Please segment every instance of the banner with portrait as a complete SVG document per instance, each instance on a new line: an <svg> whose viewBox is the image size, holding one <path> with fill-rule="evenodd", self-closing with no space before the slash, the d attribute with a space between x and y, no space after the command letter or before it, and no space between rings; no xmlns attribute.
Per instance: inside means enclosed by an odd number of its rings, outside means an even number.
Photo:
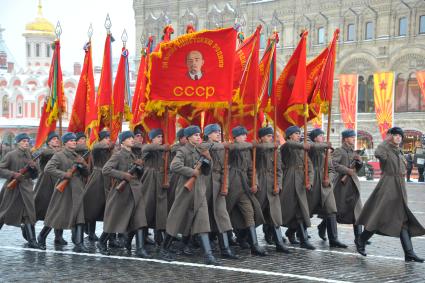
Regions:
<svg viewBox="0 0 425 283"><path fill-rule="evenodd" d="M227 107L232 98L234 64L236 39L237 31L233 28L219 29L196 32L180 36L173 40L161 43L158 51L151 53L148 68L148 80L146 90L147 101L146 110L161 113L167 107L172 109L186 105L201 108Z"/></svg>

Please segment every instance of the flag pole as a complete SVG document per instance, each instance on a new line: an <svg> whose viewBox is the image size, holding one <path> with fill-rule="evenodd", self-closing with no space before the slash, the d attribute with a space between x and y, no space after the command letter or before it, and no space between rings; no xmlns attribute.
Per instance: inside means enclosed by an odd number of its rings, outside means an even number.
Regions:
<svg viewBox="0 0 425 283"><path fill-rule="evenodd" d="M62 121L62 105L63 101L58 101L58 111L59 129L59 135L61 138L63 134ZM60 41L60 37L62 32L62 29L59 21L58 21L55 29L56 39L55 43L56 45L56 41ZM58 61L59 59L56 52L55 64L55 69L58 67ZM57 72L59 71L55 70L53 71L58 75ZM58 91L58 86L56 85L55 87L57 88L56 91ZM61 99L63 100L64 99L61 95Z"/></svg>
<svg viewBox="0 0 425 283"><path fill-rule="evenodd" d="M310 183L308 171L309 166L308 165L308 154L306 150L304 150L304 176L305 186L307 190L310 190ZM304 126L303 124L304 132L304 141L303 139L304 146L307 146L307 117L306 113L308 113L308 108L307 104L308 103L304 104Z"/></svg>
<svg viewBox="0 0 425 283"><path fill-rule="evenodd" d="M162 184L164 189L168 189L169 187L168 172L169 154L169 150L167 150L165 151L164 162L164 173L163 184ZM165 144L168 144L169 143L168 139L169 137L168 133L169 123L169 114L168 107L165 107L165 128L163 132L164 132L164 138Z"/></svg>
<svg viewBox="0 0 425 283"><path fill-rule="evenodd" d="M107 31L107 36L111 36L111 29L112 25L109 14L108 12L105 21L104 26ZM113 105L111 104L109 107L109 130L112 131L112 114L113 116L112 107ZM112 81L112 71L111 69L110 78L111 83ZM111 57L109 61L112 63L112 54L110 54L110 58ZM113 102L113 97L111 97L111 103L114 103Z"/></svg>
<svg viewBox="0 0 425 283"><path fill-rule="evenodd" d="M277 131L277 122L276 124L277 118L277 109L276 100L274 96L274 103L273 108L274 112L273 114L274 118L273 128L274 138L273 136L274 144L274 166L273 170L274 176L274 185L273 190L274 194L278 194L279 193L278 182L277 168L278 162L278 152ZM274 44L277 44L277 30L275 26L274 28L274 36L272 40L274 40ZM276 48L273 48L273 52L275 52ZM272 58L276 55L274 54L270 57ZM272 89L272 93L275 94L273 90ZM272 80L274 76L273 74L272 78ZM275 67L274 65L273 68Z"/></svg>

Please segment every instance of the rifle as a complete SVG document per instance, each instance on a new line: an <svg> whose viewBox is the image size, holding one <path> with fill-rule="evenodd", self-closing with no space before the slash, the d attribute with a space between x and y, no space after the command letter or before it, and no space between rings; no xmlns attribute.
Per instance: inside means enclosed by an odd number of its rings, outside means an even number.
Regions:
<svg viewBox="0 0 425 283"><path fill-rule="evenodd" d="M68 185L70 181L70 179L66 179L66 178L60 181L56 187L56 189L63 193L65 189ZM68 168L68 172L70 172L72 176L77 172L79 165L76 163L74 163L72 167L69 170ZM90 151L88 150L80 157L84 158L88 155Z"/></svg>
<svg viewBox="0 0 425 283"><path fill-rule="evenodd" d="M194 170L200 170L203 164L210 164L210 160L208 160L205 156L201 155L197 161L194 167ZM189 178L184 185L184 188L188 190L188 191L192 191L194 185L197 178L197 176L193 176ZM214 144L212 142L208 149L208 151L210 151ZM206 149L205 151L207 151Z"/></svg>
<svg viewBox="0 0 425 283"><path fill-rule="evenodd" d="M351 169L355 169L359 161L355 159L354 158L349 167ZM347 181L349 175L348 174L344 175L341 179L341 183L345 185ZM364 154L365 153L365 149L363 149L357 154L356 155L360 156Z"/></svg>
<svg viewBox="0 0 425 283"><path fill-rule="evenodd" d="M17 179L13 179L7 184L6 188L10 190L11 190L15 189L19 181ZM29 164L26 165L17 172L20 173L22 175L26 174L31 168L29 165ZM41 156L41 151L40 153L34 156L32 156L34 157L30 160L35 161Z"/></svg>
<svg viewBox="0 0 425 283"><path fill-rule="evenodd" d="M126 172L133 175L137 170L143 170L143 167L135 163L133 163L129 170ZM125 188L128 182L126 181L128 180L123 179L115 188L117 191L122 192Z"/></svg>

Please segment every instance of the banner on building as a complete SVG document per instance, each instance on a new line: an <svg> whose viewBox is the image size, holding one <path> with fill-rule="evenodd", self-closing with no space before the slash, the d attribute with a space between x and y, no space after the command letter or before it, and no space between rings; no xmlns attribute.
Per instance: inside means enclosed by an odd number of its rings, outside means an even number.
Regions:
<svg viewBox="0 0 425 283"><path fill-rule="evenodd" d="M423 104L425 104L425 71L417 71L416 74L416 78L418 82L420 88L423 101Z"/></svg>
<svg viewBox="0 0 425 283"><path fill-rule="evenodd" d="M345 128L350 129L357 129L357 90L358 78L357 74L339 74L339 86L340 102L340 106L341 118L344 124Z"/></svg>
<svg viewBox="0 0 425 283"><path fill-rule="evenodd" d="M379 73L374 73L374 96L375 110L380 133L384 140L388 129L392 128L393 122L394 108L393 106L394 72L383 72Z"/></svg>

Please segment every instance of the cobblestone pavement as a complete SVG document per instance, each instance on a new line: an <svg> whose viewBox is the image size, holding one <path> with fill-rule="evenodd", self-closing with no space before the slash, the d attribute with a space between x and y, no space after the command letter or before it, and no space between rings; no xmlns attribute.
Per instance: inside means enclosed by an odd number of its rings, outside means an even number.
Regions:
<svg viewBox="0 0 425 283"><path fill-rule="evenodd" d="M218 267L203 265L202 253L198 251L195 257L178 256L175 262L166 262L159 260L158 250L152 246L147 246L154 259L139 259L120 250L112 250L112 256L104 256L96 252L94 244L86 242L92 253L88 254L77 254L72 251L72 243L62 249L55 248L53 244L53 233L47 238L47 251L32 250L26 247L19 228L6 226L0 231L0 282L18 281L89 281L126 282L131 281L166 282L306 282L314 281L325 282L425 282L425 264L404 262L404 257L399 239L375 235L371 240L372 244L367 247L368 257L362 257L355 252L351 225L339 225L340 240L348 244L349 249L330 249L327 244L317 236L317 226L319 219L313 218L313 226L309 230L312 242L316 247L316 251L308 251L291 245L292 255L277 254L272 246L267 246L270 255L264 258L251 256L248 250L235 249L241 257L240 261L220 259L222 265ZM409 206L421 223L425 224L425 184L408 184ZM413 241L416 253L425 258L425 237L416 237ZM377 182L362 182L362 198L365 202ZM258 229L259 241L264 244L261 229ZM64 237L70 242L70 231L65 231ZM36 228L37 233L42 229L42 223L37 223ZM101 223L98 223L97 234L101 233Z"/></svg>

